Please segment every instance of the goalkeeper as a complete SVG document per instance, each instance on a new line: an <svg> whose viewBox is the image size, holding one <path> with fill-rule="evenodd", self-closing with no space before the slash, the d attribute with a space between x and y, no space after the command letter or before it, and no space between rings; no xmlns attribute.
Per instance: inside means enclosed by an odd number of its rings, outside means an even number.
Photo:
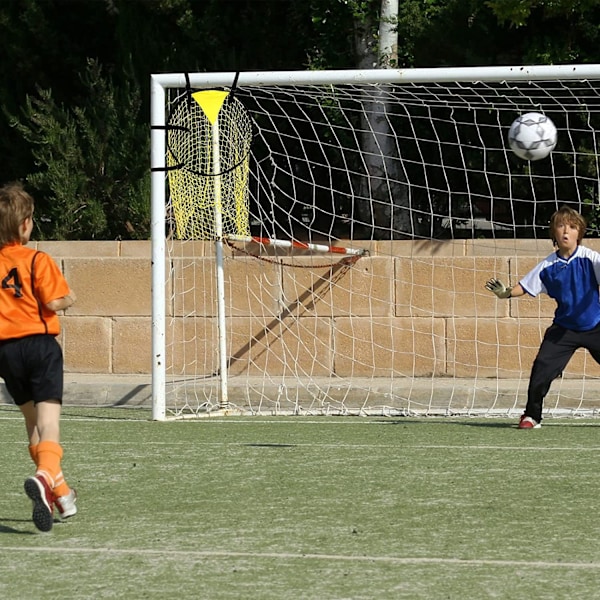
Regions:
<svg viewBox="0 0 600 600"><path fill-rule="evenodd" d="M546 331L531 370L526 407L519 423L521 429L537 428L541 426L543 402L553 380L560 375L577 349L585 347L600 365L600 253L580 245L586 229L586 221L578 212L564 205L553 214L550 221L549 232L556 250L537 265L511 289L494 277L486 282L485 287L501 299L519 297L527 294L534 297L541 293L545 293L556 301L557 305L552 323Z"/></svg>

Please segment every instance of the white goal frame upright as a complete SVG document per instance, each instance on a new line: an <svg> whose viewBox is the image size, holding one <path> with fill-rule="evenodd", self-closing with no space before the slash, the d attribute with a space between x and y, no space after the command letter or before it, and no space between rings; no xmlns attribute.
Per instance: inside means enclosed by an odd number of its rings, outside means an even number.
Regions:
<svg viewBox="0 0 600 600"><path fill-rule="evenodd" d="M167 165L166 161L167 145L165 132L168 118L166 109L169 91L190 86L195 89L229 89L234 81L239 88L267 86L330 86L349 84L374 85L396 85L461 83L558 81L585 80L600 80L600 65L584 65L528 66L363 70L264 72L185 73L155 74L151 77L151 196L152 274L152 418L159 421L167 418L167 377L166 326L168 309L166 303L167 283ZM219 407L225 411L230 407L227 392L227 356L220 356L221 399ZM218 239L216 252L217 270L222 271L222 239ZM219 302L219 324L223 329L226 322L225 307ZM221 332L221 353L226 352L225 333Z"/></svg>

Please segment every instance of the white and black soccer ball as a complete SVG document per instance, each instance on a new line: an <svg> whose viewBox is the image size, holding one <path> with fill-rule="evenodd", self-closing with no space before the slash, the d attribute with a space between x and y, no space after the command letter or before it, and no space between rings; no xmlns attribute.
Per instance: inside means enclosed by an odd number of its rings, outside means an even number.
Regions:
<svg viewBox="0 0 600 600"><path fill-rule="evenodd" d="M509 146L514 153L522 159L532 161L540 160L548 156L555 148L557 141L557 130L554 124L550 118L543 114L535 112L530 112L517 117L512 124L509 130L508 137Z"/></svg>

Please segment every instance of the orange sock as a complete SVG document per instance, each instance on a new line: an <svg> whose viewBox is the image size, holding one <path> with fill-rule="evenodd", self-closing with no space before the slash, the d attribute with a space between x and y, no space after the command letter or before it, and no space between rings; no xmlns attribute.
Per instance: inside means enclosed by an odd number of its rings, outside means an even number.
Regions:
<svg viewBox="0 0 600 600"><path fill-rule="evenodd" d="M62 448L59 443L46 441L47 442L41 442L35 447L30 446L30 453L35 454L36 458L36 463L38 467L37 472L45 477L56 496L69 495L70 489L64 478L61 467L61 461L63 454Z"/></svg>
<svg viewBox="0 0 600 600"><path fill-rule="evenodd" d="M37 453L38 449L38 445L36 444L30 444L28 448L31 458L36 465L37 467L38 461Z"/></svg>
<svg viewBox="0 0 600 600"><path fill-rule="evenodd" d="M41 441L37 447L37 474L45 477L51 488L54 488L57 477L61 472L61 461L63 454L62 448L59 443L51 441Z"/></svg>
<svg viewBox="0 0 600 600"><path fill-rule="evenodd" d="M67 484L64 478L62 471L56 476L53 491L56 496L64 496L69 494L71 488Z"/></svg>

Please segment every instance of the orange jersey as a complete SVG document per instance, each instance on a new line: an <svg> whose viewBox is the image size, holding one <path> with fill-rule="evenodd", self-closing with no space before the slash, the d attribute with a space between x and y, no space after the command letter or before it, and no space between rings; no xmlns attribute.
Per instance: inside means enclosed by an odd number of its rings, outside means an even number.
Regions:
<svg viewBox="0 0 600 600"><path fill-rule="evenodd" d="M57 335L60 331L59 315L45 307L48 302L69 295L70 289L58 266L49 255L29 248L21 244L15 243L3 247L0 251L0 340L5 340L39 334Z"/></svg>

